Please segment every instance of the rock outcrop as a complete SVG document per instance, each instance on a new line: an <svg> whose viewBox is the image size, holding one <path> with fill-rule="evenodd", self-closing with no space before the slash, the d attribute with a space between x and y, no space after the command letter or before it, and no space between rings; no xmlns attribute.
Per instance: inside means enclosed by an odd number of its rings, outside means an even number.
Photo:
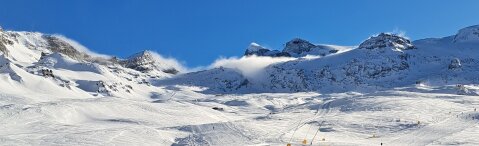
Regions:
<svg viewBox="0 0 479 146"><path fill-rule="evenodd" d="M381 33L381 34L371 37L367 40L360 44L358 48L361 49L373 49L390 47L395 48L400 50L404 50L415 49L414 45L407 39L403 37L393 34L385 33Z"/></svg>
<svg viewBox="0 0 479 146"><path fill-rule="evenodd" d="M280 57L290 57L290 54L285 52L283 52L276 50L270 50L261 46L256 43L251 43L246 50L244 54L244 56L249 56L253 55L260 56Z"/></svg>
<svg viewBox="0 0 479 146"><path fill-rule="evenodd" d="M154 55L151 51L142 51L140 52L135 54L129 57L125 60L119 62L123 65L123 66L129 68L145 73L156 71L158 71L170 74L176 74L179 72L178 69L174 68L174 67L164 63L160 62Z"/></svg>

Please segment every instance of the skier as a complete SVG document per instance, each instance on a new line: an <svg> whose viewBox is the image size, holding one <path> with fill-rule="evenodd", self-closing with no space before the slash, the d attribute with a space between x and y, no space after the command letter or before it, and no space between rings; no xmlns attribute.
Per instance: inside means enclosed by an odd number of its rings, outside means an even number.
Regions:
<svg viewBox="0 0 479 146"><path fill-rule="evenodd" d="M382 141L381 144L380 142L381 146L383 145Z"/></svg>

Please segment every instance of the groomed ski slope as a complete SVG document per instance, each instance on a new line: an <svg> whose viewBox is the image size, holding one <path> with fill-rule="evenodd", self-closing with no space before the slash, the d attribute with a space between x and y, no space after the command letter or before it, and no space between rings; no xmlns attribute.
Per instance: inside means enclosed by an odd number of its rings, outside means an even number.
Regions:
<svg viewBox="0 0 479 146"><path fill-rule="evenodd" d="M364 94L352 92L337 94L322 95L315 93L274 94L270 93L234 95L208 95L191 92L189 87L179 87L174 91L169 91L168 97L175 92L174 98L161 101L149 100L140 98L132 99L105 97L82 99L64 99L36 102L28 97L21 97L2 94L0 112L0 145L285 145L289 143L299 146L305 138L309 144L320 124L321 128L312 145L380 145L381 141L385 145L479 145L479 140L472 137L479 136L479 120L472 120L479 117L473 109L479 105L479 98L472 96L456 95L438 87L428 91L413 87ZM215 110L211 107L222 107L223 111Z"/></svg>

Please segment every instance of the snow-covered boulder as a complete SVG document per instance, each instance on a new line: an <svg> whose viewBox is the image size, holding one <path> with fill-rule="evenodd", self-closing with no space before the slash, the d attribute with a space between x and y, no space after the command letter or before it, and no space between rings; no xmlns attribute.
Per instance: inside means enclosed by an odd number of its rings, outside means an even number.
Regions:
<svg viewBox="0 0 479 146"><path fill-rule="evenodd" d="M455 58L451 60L451 62L448 67L449 70L456 70L460 69L462 65L461 66L461 62L460 59L456 58Z"/></svg>
<svg viewBox="0 0 479 146"><path fill-rule="evenodd" d="M467 27L459 30L458 32L454 37L453 42L455 43L462 42L479 41L479 25L475 25L473 26Z"/></svg>

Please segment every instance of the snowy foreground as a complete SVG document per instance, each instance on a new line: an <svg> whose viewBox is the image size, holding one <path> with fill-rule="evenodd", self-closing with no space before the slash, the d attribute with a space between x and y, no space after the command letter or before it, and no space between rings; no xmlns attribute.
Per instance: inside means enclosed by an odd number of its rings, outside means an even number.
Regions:
<svg viewBox="0 0 479 146"><path fill-rule="evenodd" d="M309 145L388 145L392 146L455 145L479 146L479 24L459 30L457 34L442 38L433 38L411 41L399 35L383 33L369 38L358 46L316 45L301 39L294 39L287 43L283 51L267 49L253 42L246 50L244 57L223 59L200 71L190 72L173 59L163 57L150 51L143 51L124 59L94 53L74 41L61 36L30 32L5 31L0 29L0 145L158 145L162 146L207 145L223 146L248 145L264 146Z"/></svg>
<svg viewBox="0 0 479 146"><path fill-rule="evenodd" d="M448 93L447 87L408 87L393 90L364 94L352 92L348 93L324 95L313 93L275 94L213 95L208 95L189 92L189 88L179 88L175 90L164 90L162 98L155 99L103 97L89 98L58 98L42 95L32 98L2 94L0 111L1 121L0 141L2 145L285 145L289 143L299 146L305 138L309 144L315 133L320 129L312 145L380 145L381 141L385 145L479 145L479 120L472 120L479 117L479 113L473 110L479 106L479 98L472 96L465 96ZM223 108L223 111L211 109L214 107Z"/></svg>

